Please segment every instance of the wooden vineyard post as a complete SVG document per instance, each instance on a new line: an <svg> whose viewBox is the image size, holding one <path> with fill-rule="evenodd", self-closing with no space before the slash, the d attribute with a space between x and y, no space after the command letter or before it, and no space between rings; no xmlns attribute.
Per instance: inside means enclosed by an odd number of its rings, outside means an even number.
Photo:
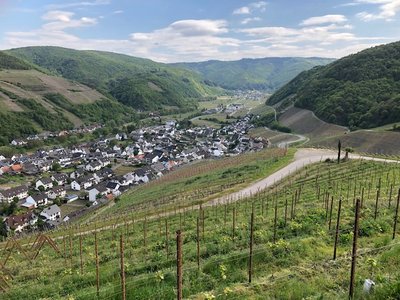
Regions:
<svg viewBox="0 0 400 300"><path fill-rule="evenodd" d="M395 239L397 225L398 219L399 204L400 200L400 190L399 188L397 199L395 215L393 228L393 232L392 239Z"/></svg>
<svg viewBox="0 0 400 300"><path fill-rule="evenodd" d="M66 250L66 246L65 235L63 235L63 253L65 265L67 265L67 259Z"/></svg>
<svg viewBox="0 0 400 300"><path fill-rule="evenodd" d="M177 265L177 298L178 300L182 300L182 281L183 283L182 276L182 241L181 232L179 229L176 233L176 239L177 253L177 257L176 261Z"/></svg>
<svg viewBox="0 0 400 300"><path fill-rule="evenodd" d="M72 247L72 236L70 233L69 238L69 245L70 259L71 271L73 267L73 262Z"/></svg>
<svg viewBox="0 0 400 300"><path fill-rule="evenodd" d="M331 228L331 224L332 218L333 206L334 198L332 195L331 199L330 208L329 218L328 229L330 232Z"/></svg>
<svg viewBox="0 0 400 300"><path fill-rule="evenodd" d="M362 187L361 194L361 208L363 208L364 200L364 187Z"/></svg>
<svg viewBox="0 0 400 300"><path fill-rule="evenodd" d="M336 258L337 252L337 248L339 233L340 220L341 208L342 202L342 198L339 199L338 209L337 218L336 229L335 236L334 249L333 260L337 259Z"/></svg>
<svg viewBox="0 0 400 300"><path fill-rule="evenodd" d="M79 244L80 260L80 267L81 275L83 275L83 265L82 250L82 234L80 234L79 237Z"/></svg>
<svg viewBox="0 0 400 300"><path fill-rule="evenodd" d="M99 266L98 249L97 232L95 232L95 252L96 270L96 287L97 297L99 297L99 288L100 284L99 273Z"/></svg>
<svg viewBox="0 0 400 300"><path fill-rule="evenodd" d="M248 274L248 281L250 284L252 280L253 262L253 251L254 233L254 212L251 213L250 228L250 232L249 251L249 255Z"/></svg>
<svg viewBox="0 0 400 300"><path fill-rule="evenodd" d="M196 225L197 229L196 232L197 238L196 236L197 248L197 266L199 271L200 269L200 234L199 221L199 217L197 217L197 227Z"/></svg>
<svg viewBox="0 0 400 300"><path fill-rule="evenodd" d="M124 242L122 234L120 236L120 259L121 277L122 300L126 300L126 288L125 279L124 260Z"/></svg>
<svg viewBox="0 0 400 300"><path fill-rule="evenodd" d="M393 183L392 185L391 183L390 188L388 203L388 207L390 210L391 206L392 195L393 189Z"/></svg>
<svg viewBox="0 0 400 300"><path fill-rule="evenodd" d="M205 233L205 221L204 210L201 211L202 215L202 237L204 241Z"/></svg>
<svg viewBox="0 0 400 300"><path fill-rule="evenodd" d="M143 228L144 226L143 231L143 236L144 234L143 239L144 239L143 242L144 248L146 248L147 242L147 220L146 216L144 221Z"/></svg>
<svg viewBox="0 0 400 300"><path fill-rule="evenodd" d="M169 253L169 234L168 223L168 219L165 219L165 237L166 253L168 259Z"/></svg>
<svg viewBox="0 0 400 300"><path fill-rule="evenodd" d="M224 208L224 225L226 225L227 217L227 206L225 203Z"/></svg>
<svg viewBox="0 0 400 300"><path fill-rule="evenodd" d="M278 201L276 197L275 199L274 216L274 225L273 240L274 244L276 241L276 237L277 221L277 209L278 211L277 203Z"/></svg>
<svg viewBox="0 0 400 300"><path fill-rule="evenodd" d="M380 187L379 185L376 196L375 208L374 215L374 219L376 220L378 212L378 206L380 194Z"/></svg>
<svg viewBox="0 0 400 300"><path fill-rule="evenodd" d="M233 207L232 216L232 240L234 240L235 236L235 229L236 223L235 225L236 217L236 207Z"/></svg>
<svg viewBox="0 0 400 300"><path fill-rule="evenodd" d="M353 237L352 259L351 266L350 284L349 293L349 299L353 299L354 295L354 291L355 271L356 267L357 247L358 235L359 223L360 205L360 201L361 200L357 199L356 204L355 215L355 219Z"/></svg>
<svg viewBox="0 0 400 300"><path fill-rule="evenodd" d="M285 202L285 206L284 221L284 225L286 228L287 222L287 217L288 201L286 196Z"/></svg>

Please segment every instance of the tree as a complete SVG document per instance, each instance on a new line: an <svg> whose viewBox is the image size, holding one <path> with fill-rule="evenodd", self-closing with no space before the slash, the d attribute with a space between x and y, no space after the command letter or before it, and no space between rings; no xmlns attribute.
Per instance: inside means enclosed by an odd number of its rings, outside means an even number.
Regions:
<svg viewBox="0 0 400 300"><path fill-rule="evenodd" d="M7 237L7 230L6 225L3 218L0 215L0 236Z"/></svg>
<svg viewBox="0 0 400 300"><path fill-rule="evenodd" d="M60 170L61 169L61 165L60 164L56 162L55 164L54 162L51 168L53 172L54 170L56 172Z"/></svg>
<svg viewBox="0 0 400 300"><path fill-rule="evenodd" d="M338 157L337 162L340 163L341 151L341 142L339 139L338 144Z"/></svg>
<svg viewBox="0 0 400 300"><path fill-rule="evenodd" d="M354 149L350 147L346 147L345 150L345 158L343 159L347 160L348 158L349 153L353 153L354 151Z"/></svg>

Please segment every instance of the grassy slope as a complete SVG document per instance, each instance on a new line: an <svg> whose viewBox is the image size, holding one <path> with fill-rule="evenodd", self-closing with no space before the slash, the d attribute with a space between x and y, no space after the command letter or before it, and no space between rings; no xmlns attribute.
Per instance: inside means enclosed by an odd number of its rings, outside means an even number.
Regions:
<svg viewBox="0 0 400 300"><path fill-rule="evenodd" d="M319 117L328 122L347 126L351 129L364 128L371 128L395 122L400 120L400 100L399 96L400 90L399 78L400 70L400 42L371 48L338 60L324 67L318 67L302 73L278 91L268 99L267 104L272 105L280 103L284 108L295 102L295 106L311 110Z"/></svg>
<svg viewBox="0 0 400 300"><path fill-rule="evenodd" d="M319 119L310 111L293 107L284 112L279 118L279 121L281 124L290 128L296 133L303 134L313 138L324 136L335 136L341 134L348 131L348 129L344 127L333 124L327 123Z"/></svg>
<svg viewBox="0 0 400 300"><path fill-rule="evenodd" d="M95 51L81 51L56 47L28 47L10 50L9 53L36 64L66 78L78 81L92 87L111 94L122 102L135 108L146 109L153 109L158 108L162 105L168 105L186 107L190 98L201 98L217 90L204 84L199 76L192 72L144 59L114 53Z"/></svg>
<svg viewBox="0 0 400 300"><path fill-rule="evenodd" d="M265 194L256 195L250 200L231 205L206 208L204 212L204 236L202 229L203 221L200 217L200 270L196 264L196 219L200 214L195 211L159 219L138 220L135 215L124 215L119 221L136 219L135 223L129 223L113 230L109 229L97 234L99 242L100 276L100 299L118 299L121 295L119 273L118 235L125 235L125 262L128 299L176 299L176 292L174 231L181 227L184 233L183 251L184 297L194 299L209 299L213 295L220 299L299 299L310 298L343 299L347 296L354 212L353 207L353 186L357 187L355 196L360 197L361 187L365 187L364 204L361 215L358 262L356 272L356 299L362 299L362 283L365 278L372 278L377 284L371 299L395 299L400 296L399 283L399 240L391 241L391 227L393 220L393 194L391 208L388 208L389 184L398 185L400 172L396 166L364 161L355 161L341 164L320 163L301 170ZM72 260L70 256L68 230L62 230L66 237L66 259L59 256L46 245L36 261L28 262L21 255L13 254L7 264L7 269L14 277L10 290L4 294L4 299L45 298L58 299L72 297L76 299L96 299L94 248L94 234L85 235L83 239L83 276L79 268L79 237L71 235ZM332 224L334 229L339 194L343 197L338 255L336 262L331 260L334 234L334 230L329 230L324 201L325 191L334 197ZM248 242L249 238L249 218L252 204L255 212L255 232L253 284L247 285ZM374 221L373 214L378 179L381 178L381 194L378 217ZM295 207L295 216L291 217L291 198L301 187L301 196ZM277 199L277 221L276 243L273 242L274 214L273 199ZM232 238L232 221L233 209L237 210L234 238ZM166 255L165 222L168 222L168 240L169 256ZM288 200L288 218L285 225L285 200ZM107 220L99 218L97 225L107 224ZM63 253L63 240L57 240L58 245ZM185 180L190 180L199 176L195 174ZM318 198L317 185L321 192Z"/></svg>
<svg viewBox="0 0 400 300"><path fill-rule="evenodd" d="M205 79L227 89L261 89L270 91L274 91L289 81L302 71L310 69L318 65L324 65L333 61L332 59L314 58L263 58L259 59L244 59L237 61L210 61L195 63L180 63L175 65L195 71L203 75Z"/></svg>
<svg viewBox="0 0 400 300"><path fill-rule="evenodd" d="M7 64L7 67L20 69L0 69L0 90L1 126L0 131L2 144L6 144L13 139L44 130L55 131L79 126L85 123L100 122L106 122L112 119L129 121L134 114L133 110L120 104L114 100L109 100L99 92L81 84L59 77L46 74L36 69L21 70L20 65L30 67L22 61L18 59L21 63ZM55 95L59 101L51 101L50 95Z"/></svg>

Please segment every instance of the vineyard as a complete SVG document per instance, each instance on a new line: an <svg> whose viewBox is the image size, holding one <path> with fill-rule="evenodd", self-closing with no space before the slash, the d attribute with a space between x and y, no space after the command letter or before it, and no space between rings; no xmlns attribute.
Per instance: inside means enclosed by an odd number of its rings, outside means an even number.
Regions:
<svg viewBox="0 0 400 300"><path fill-rule="evenodd" d="M262 154L250 154L249 158L221 160L194 168L181 169L157 182L151 183L146 189L134 191L115 205L107 215L101 215L91 222L17 240L10 239L2 247L0 254L0 287L2 299L126 299L176 299L181 292L183 298L196 299L344 299L349 295L351 265L354 261L354 299L364 299L363 284L365 279L370 278L377 284L369 297L375 299L398 299L400 294L400 243L396 235L396 214L399 208L400 169L397 164L383 163L361 160L349 160L339 164L328 161L306 166L268 189L236 202L207 205L206 201L225 193L215 187L224 185L227 190L235 190L242 185L273 172L292 157L275 149ZM264 162L258 161L259 169L249 171L246 176L236 176L233 170L252 164L254 160L262 157ZM359 229L354 231L356 219L355 208L359 207ZM351 255L356 235L357 255Z"/></svg>

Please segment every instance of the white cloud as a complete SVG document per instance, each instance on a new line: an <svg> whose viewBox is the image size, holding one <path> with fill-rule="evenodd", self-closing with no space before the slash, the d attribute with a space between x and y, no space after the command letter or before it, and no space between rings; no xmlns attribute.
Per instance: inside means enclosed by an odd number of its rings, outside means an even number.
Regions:
<svg viewBox="0 0 400 300"><path fill-rule="evenodd" d="M85 17L78 19L73 18L76 13L66 11L62 11L56 10L58 11L50 11L43 15L42 19L49 22L44 24L42 27L43 30L52 31L58 31L63 30L67 28L77 28L81 27L94 25L97 23L97 19L93 18Z"/></svg>
<svg viewBox="0 0 400 300"><path fill-rule="evenodd" d="M246 24L251 23L249 22L261 21L261 18L257 17L253 17L251 18L246 18L241 21L241 24L245 25Z"/></svg>
<svg viewBox="0 0 400 300"><path fill-rule="evenodd" d="M370 4L379 5L379 12L377 13L371 13L364 11L357 14L356 16L362 20L367 22L370 21L382 19L388 21L392 21L397 14L400 10L400 0L358 0L357 3Z"/></svg>
<svg viewBox="0 0 400 300"><path fill-rule="evenodd" d="M248 5L249 6L244 6L234 10L233 13L234 15L238 15L251 14L255 12L256 11L265 12L267 4L267 2L263 1L259 1L257 2L253 2Z"/></svg>
<svg viewBox="0 0 400 300"><path fill-rule="evenodd" d="M122 10L117 10L112 13L114 14L121 14L125 12Z"/></svg>
<svg viewBox="0 0 400 300"><path fill-rule="evenodd" d="M51 4L47 6L47 9L51 10L60 9L70 8L77 7L86 7L104 5L109 5L111 2L111 0L96 0L92 1L86 1L74 2L59 4Z"/></svg>
<svg viewBox="0 0 400 300"><path fill-rule="evenodd" d="M317 25L329 23L343 23L347 21L347 18L343 15L326 15L322 16L312 17L302 21L300 24L300 25L305 26Z"/></svg>
<svg viewBox="0 0 400 300"><path fill-rule="evenodd" d="M246 6L239 8L234 10L233 13L234 14L238 15L245 14L250 14L250 8Z"/></svg>

